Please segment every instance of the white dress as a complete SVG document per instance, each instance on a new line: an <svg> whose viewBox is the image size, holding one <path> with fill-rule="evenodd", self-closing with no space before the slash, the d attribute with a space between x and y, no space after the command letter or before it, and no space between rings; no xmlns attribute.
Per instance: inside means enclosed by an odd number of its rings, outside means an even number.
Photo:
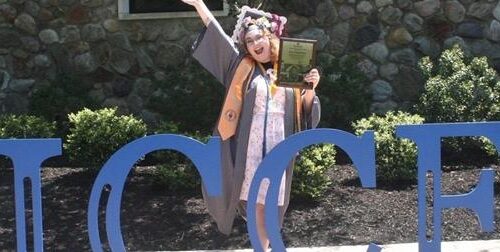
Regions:
<svg viewBox="0 0 500 252"><path fill-rule="evenodd" d="M267 81L261 75L254 80L256 83L256 97L249 139L244 180L242 186L240 196L240 200L247 200L251 183L254 175L258 167L262 160L262 153L264 133L264 128L266 128L266 154L275 146L285 138L284 130L284 126L285 90L283 87L278 87L274 96L269 92L268 114L267 121L267 127L264 127L267 94L268 90ZM266 179L261 183L258 195L257 202L261 204L265 204L265 199L267 191L270 182ZM278 201L278 205L284 206L285 182L285 174L283 174L280 186Z"/></svg>

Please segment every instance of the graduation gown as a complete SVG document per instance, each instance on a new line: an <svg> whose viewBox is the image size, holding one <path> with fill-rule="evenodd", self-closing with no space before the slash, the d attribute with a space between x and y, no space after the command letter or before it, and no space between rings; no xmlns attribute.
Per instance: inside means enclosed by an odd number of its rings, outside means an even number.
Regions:
<svg viewBox="0 0 500 252"><path fill-rule="evenodd" d="M222 169L223 183L222 195L215 197L208 196L202 185L203 196L209 212L214 219L220 232L230 234L238 208L244 213L239 198L245 172L248 143L256 94L254 79L259 75L265 75L256 67L244 96L242 108L237 129L235 135L221 143L221 167L214 167L214 169ZM230 37L226 35L217 20L212 20L208 25L199 35L193 45L193 57L220 82L224 85L227 91L235 71L245 54L240 52ZM294 113L295 109L294 91L290 88L286 88L285 115L285 137L297 132ZM320 118L320 103L318 97L315 96L310 113L305 113L303 108L300 116L302 129L308 129L316 127ZM292 159L286 171L285 200L284 205L280 207L281 224L289 202L294 160ZM213 135L218 135L216 127Z"/></svg>

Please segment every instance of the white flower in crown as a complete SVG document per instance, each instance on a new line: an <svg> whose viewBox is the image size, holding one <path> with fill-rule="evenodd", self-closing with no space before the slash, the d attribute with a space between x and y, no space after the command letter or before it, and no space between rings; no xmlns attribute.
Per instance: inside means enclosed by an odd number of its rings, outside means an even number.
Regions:
<svg viewBox="0 0 500 252"><path fill-rule="evenodd" d="M235 43L243 44L243 38L245 30L247 29L249 25L254 24L261 28L265 28L278 37L282 35L285 25L287 21L286 17L280 16L267 12L246 6L244 6L240 9L240 13L238 16L238 20L236 24L233 32L232 39Z"/></svg>

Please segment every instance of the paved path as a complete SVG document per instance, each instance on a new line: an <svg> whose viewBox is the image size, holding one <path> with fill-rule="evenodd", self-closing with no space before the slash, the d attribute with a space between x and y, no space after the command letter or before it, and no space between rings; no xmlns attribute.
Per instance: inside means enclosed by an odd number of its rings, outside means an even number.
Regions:
<svg viewBox="0 0 500 252"><path fill-rule="evenodd" d="M486 241L464 241L446 242L442 242L441 252L500 252L500 240L488 240ZM323 247L301 248L288 248L286 252L367 252L368 245L361 245L357 246L345 246ZM402 244L398 244L382 245L382 252L418 252L418 248L417 243L406 243ZM238 250L206 250L188 251L191 252L252 252L252 249L242 249Z"/></svg>

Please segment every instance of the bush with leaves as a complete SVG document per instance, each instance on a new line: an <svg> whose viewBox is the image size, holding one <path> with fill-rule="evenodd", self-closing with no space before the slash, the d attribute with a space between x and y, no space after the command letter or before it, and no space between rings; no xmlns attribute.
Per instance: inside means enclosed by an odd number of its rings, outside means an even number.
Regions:
<svg viewBox="0 0 500 252"><path fill-rule="evenodd" d="M368 80L364 73L361 72L356 65L358 58L352 55L341 59L323 56L319 58L319 65L322 69L322 76L317 92L323 108L321 117L320 127L335 128L350 131L352 122L369 115L369 110L371 102L371 97L367 91Z"/></svg>
<svg viewBox="0 0 500 252"><path fill-rule="evenodd" d="M69 156L70 160L79 165L86 165L95 168L101 166L116 151L128 143L145 135L147 131L145 123L131 115L116 115L116 108L106 108L94 111L86 108L76 113L72 113L68 115L70 124L69 133L64 147Z"/></svg>
<svg viewBox="0 0 500 252"><path fill-rule="evenodd" d="M300 152L299 158L296 161L294 169L292 186L291 190L291 194L295 197L302 199L315 201L321 198L332 183L331 179L328 177L327 172L335 163L335 156L336 152L332 144L320 144L311 146Z"/></svg>
<svg viewBox="0 0 500 252"><path fill-rule="evenodd" d="M414 115L404 112L389 112L383 116L373 115L367 118L364 118L353 123L356 135L360 135L369 130L374 130L376 146L377 176L379 181L388 182L399 182L402 184L415 181L416 177L417 149L415 144L408 139L400 138L396 138L395 133L395 125L422 124L425 119L418 115Z"/></svg>
<svg viewBox="0 0 500 252"><path fill-rule="evenodd" d="M25 115L2 115L0 118L0 138L49 138L55 136L55 122L50 122L43 118L35 116Z"/></svg>
<svg viewBox="0 0 500 252"><path fill-rule="evenodd" d="M433 63L429 57L422 58L419 65L426 79L425 90L420 99L417 109L418 113L425 117L427 122L468 122L500 120L500 78L494 69L490 67L486 57L478 57L472 58L466 57L460 46L456 45L454 47L443 52L437 63ZM449 138L444 141L444 150L451 153L459 153L458 157L466 155L459 154L465 150L471 155L477 156L479 148L485 148L490 156L495 154L495 148L484 139L470 138Z"/></svg>
<svg viewBox="0 0 500 252"><path fill-rule="evenodd" d="M26 115L0 115L0 138L4 139L11 138L16 138L20 139L27 138L49 138L54 136L56 131L55 122L50 122L41 117ZM3 167L10 166L12 165L6 157L0 157L0 166Z"/></svg>
<svg viewBox="0 0 500 252"><path fill-rule="evenodd" d="M161 151L153 153L154 158L158 164L154 174L154 182L155 186L175 192L184 191L190 191L192 192L200 188L201 178L194 164L184 155L176 151ZM207 134L202 134L198 132L191 133L181 132L178 125L173 122L170 121L166 122L161 122L154 133L157 134L181 134L195 139L205 143L207 142L211 136Z"/></svg>

